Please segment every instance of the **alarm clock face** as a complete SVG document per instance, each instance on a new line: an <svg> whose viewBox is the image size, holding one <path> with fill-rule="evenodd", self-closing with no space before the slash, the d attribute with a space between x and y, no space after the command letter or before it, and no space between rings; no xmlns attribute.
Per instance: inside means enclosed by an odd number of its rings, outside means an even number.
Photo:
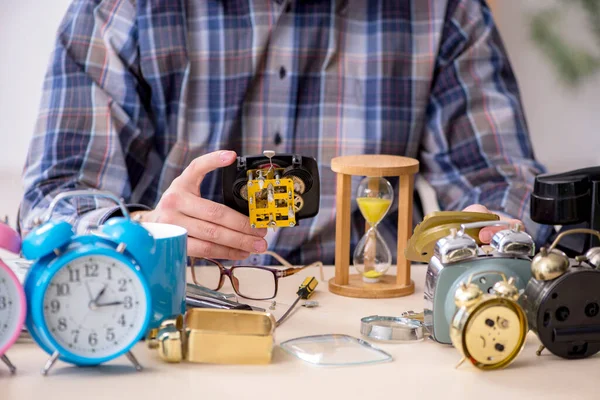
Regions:
<svg viewBox="0 0 600 400"><path fill-rule="evenodd" d="M25 300L21 285L14 274L2 263L0 266L0 356L4 353L8 347L12 345L16 340L22 328L25 317Z"/></svg>
<svg viewBox="0 0 600 400"><path fill-rule="evenodd" d="M60 268L52 278L46 289L43 299L43 316L52 340L62 348L76 356L92 359L114 356L126 350L139 336L147 321L149 299L144 287L134 270L115 258L102 255L89 255L76 258Z"/></svg>
<svg viewBox="0 0 600 400"><path fill-rule="evenodd" d="M504 301L481 305L473 313L465 328L464 338L467 352L475 363L479 364L483 367L490 367L508 363L518 355L524 342L526 333L524 314L513 305Z"/></svg>

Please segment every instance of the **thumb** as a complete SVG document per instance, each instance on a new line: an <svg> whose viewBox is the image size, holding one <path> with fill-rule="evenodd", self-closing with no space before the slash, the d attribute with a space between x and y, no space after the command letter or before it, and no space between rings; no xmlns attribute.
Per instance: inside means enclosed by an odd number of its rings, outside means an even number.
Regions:
<svg viewBox="0 0 600 400"><path fill-rule="evenodd" d="M479 204L473 204L464 208L462 211L469 212L489 213L491 213L491 212L488 208L483 205Z"/></svg>
<svg viewBox="0 0 600 400"><path fill-rule="evenodd" d="M493 227L485 227L479 230L479 240L483 243L489 244L496 230L498 230L501 228ZM471 212L486 213L492 213L488 208L483 205L479 204L474 204L468 206L463 209L463 211Z"/></svg>
<svg viewBox="0 0 600 400"><path fill-rule="evenodd" d="M200 194L200 186L206 174L219 168L230 165L235 161L237 154L233 151L215 151L196 158L187 166L179 177L174 180L171 186L196 194L198 197Z"/></svg>

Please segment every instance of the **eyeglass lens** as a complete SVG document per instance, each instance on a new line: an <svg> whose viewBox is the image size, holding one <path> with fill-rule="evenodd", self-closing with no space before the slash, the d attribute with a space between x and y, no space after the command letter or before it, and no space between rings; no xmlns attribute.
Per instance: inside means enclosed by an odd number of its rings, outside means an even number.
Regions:
<svg viewBox="0 0 600 400"><path fill-rule="evenodd" d="M233 267L232 272L232 279L240 296L258 300L270 299L274 297L276 293L276 279L274 274L270 271L260 268L241 266L243 267Z"/></svg>
<svg viewBox="0 0 600 400"><path fill-rule="evenodd" d="M231 280L234 288L238 295L251 299L258 300L264 300L273 298L276 294L276 277L271 271L260 268L249 266L235 266L231 268ZM196 283L212 290L218 290L221 277L221 271L219 267L213 263L205 260L200 260L193 266Z"/></svg>
<svg viewBox="0 0 600 400"><path fill-rule="evenodd" d="M209 289L214 290L218 289L221 277L221 272L219 267L213 263L204 260L200 260L197 264L193 266L193 270L196 283Z"/></svg>

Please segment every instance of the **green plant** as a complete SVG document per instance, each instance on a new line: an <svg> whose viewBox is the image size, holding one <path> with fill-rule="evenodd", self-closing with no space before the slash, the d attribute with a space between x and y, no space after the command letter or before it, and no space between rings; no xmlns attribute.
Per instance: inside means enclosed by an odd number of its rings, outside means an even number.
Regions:
<svg viewBox="0 0 600 400"><path fill-rule="evenodd" d="M532 39L555 66L561 78L569 84L574 86L580 83L586 78L600 71L600 56L578 47L562 38L555 28L560 17L561 7L551 9L543 11L532 17L531 26ZM595 38L597 47L600 51L600 0L564 0L565 6L578 6L582 7L587 16L587 23Z"/></svg>

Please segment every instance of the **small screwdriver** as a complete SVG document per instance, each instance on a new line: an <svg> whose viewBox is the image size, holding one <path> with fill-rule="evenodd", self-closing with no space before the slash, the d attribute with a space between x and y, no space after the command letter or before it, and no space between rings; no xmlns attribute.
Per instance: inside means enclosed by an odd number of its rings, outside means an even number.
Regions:
<svg viewBox="0 0 600 400"><path fill-rule="evenodd" d="M297 293L298 297L296 299L290 307L281 318L277 321L276 326L279 326L290 313L297 304L300 299L307 299L311 297L317 287L318 283L317 279L314 277L307 277L302 283L299 287Z"/></svg>

